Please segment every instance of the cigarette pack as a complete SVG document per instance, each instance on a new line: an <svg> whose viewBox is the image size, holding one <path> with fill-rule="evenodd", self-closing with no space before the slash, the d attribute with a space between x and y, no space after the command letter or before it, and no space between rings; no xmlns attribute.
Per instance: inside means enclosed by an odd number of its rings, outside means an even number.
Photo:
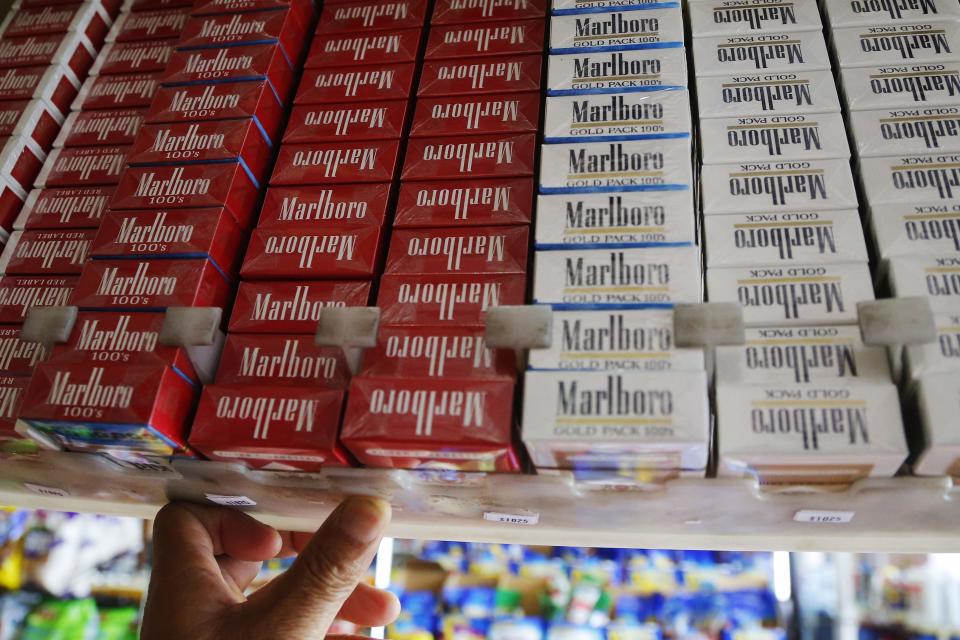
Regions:
<svg viewBox="0 0 960 640"><path fill-rule="evenodd" d="M831 63L822 34L819 30L804 32L772 32L760 34L695 38L692 47L696 64L697 76L727 76L736 74L788 72L830 69Z"/></svg>
<svg viewBox="0 0 960 640"><path fill-rule="evenodd" d="M191 14L196 16L200 15L225 14L277 9L292 7L298 11L304 19L305 23L315 17L316 9L313 0L194 0L192 5Z"/></svg>
<svg viewBox="0 0 960 640"><path fill-rule="evenodd" d="M403 180L471 179L484 178L508 178L533 175L535 170L536 133L508 134L478 135L459 137L425 138L410 139L407 146L403 170L401 176Z"/></svg>
<svg viewBox="0 0 960 640"><path fill-rule="evenodd" d="M960 203L950 202L889 205L879 205L871 207L871 225L880 257L884 259L899 256L932 254L943 255L960 252Z"/></svg>
<svg viewBox="0 0 960 640"><path fill-rule="evenodd" d="M707 284L710 300L720 302L738 302L742 305L745 326L752 327L855 324L858 319L856 303L875 299L873 285L868 265L862 263L816 265L713 268L707 270Z"/></svg>
<svg viewBox="0 0 960 640"><path fill-rule="evenodd" d="M46 167L50 167L54 160L55 151L50 157L49 161L45 162L48 156L42 151L33 139L20 136L13 136L5 139L0 139L0 172L6 183L15 190L20 198L25 198L28 191L36 181L38 185L42 185L42 179Z"/></svg>
<svg viewBox="0 0 960 640"><path fill-rule="evenodd" d="M823 4L833 28L841 27L871 25L894 25L919 21L955 20L960 17L960 9L951 0L926 0L915 2L907 2L900 0L877 0L873 1L855 0L825 0Z"/></svg>
<svg viewBox="0 0 960 640"><path fill-rule="evenodd" d="M757 161L788 160L815 160L831 158L849 158L850 152L843 118L839 112L829 113L782 115L766 115L703 119L700 123L701 146L704 164L716 164Z"/></svg>
<svg viewBox="0 0 960 640"><path fill-rule="evenodd" d="M178 37L190 18L190 9L186 7L178 7L170 9L122 13L115 22L106 38L108 42L135 42L170 39Z"/></svg>
<svg viewBox="0 0 960 640"><path fill-rule="evenodd" d="M111 207L115 209L181 209L201 207L225 207L233 216L241 229L246 229L255 209L258 194L257 189L239 164L212 164L206 165L161 166L153 167L131 167L124 172L113 196Z"/></svg>
<svg viewBox="0 0 960 640"><path fill-rule="evenodd" d="M624 310L610 310L553 311L551 343L549 347L530 350L529 368L541 370L619 370L655 373L665 371L688 370L701 371L705 368L703 351L699 349L676 348L674 342L673 311L664 309Z"/></svg>
<svg viewBox="0 0 960 640"><path fill-rule="evenodd" d="M342 69L365 65L375 65L416 62L422 34L422 28L414 28L380 32L341 33L317 34L314 38L304 66L308 69L338 67Z"/></svg>
<svg viewBox="0 0 960 640"><path fill-rule="evenodd" d="M484 56L514 56L526 54L539 54L543 51L545 38L545 21L541 19L506 22L483 22L472 24L448 25L437 25L431 27L424 55L424 60L457 59Z"/></svg>
<svg viewBox="0 0 960 640"><path fill-rule="evenodd" d="M0 100L26 100L35 99L44 100L55 107L62 115L68 113L80 87L80 83L72 71L58 65L50 66L24 67L0 69Z"/></svg>
<svg viewBox="0 0 960 640"><path fill-rule="evenodd" d="M364 465L374 467L441 469L471 471L519 471L519 466L512 435L512 410L515 381L509 377L484 379L464 378L406 378L362 376L352 379L341 437L342 444Z"/></svg>
<svg viewBox="0 0 960 640"><path fill-rule="evenodd" d="M299 226L311 231L319 227L380 227L385 222L391 187L390 183L360 184L334 185L324 187L272 187L267 191L260 214L258 225L259 230L279 228L293 229Z"/></svg>
<svg viewBox="0 0 960 640"><path fill-rule="evenodd" d="M706 0L702 2L691 2L688 6L692 35L696 38L715 36L731 36L777 32L788 32L821 31L822 25L816 0L788 0L784 2L771 3L767 0Z"/></svg>
<svg viewBox="0 0 960 640"><path fill-rule="evenodd" d="M614 51L550 56L548 66L548 83L547 96L563 95L625 93L687 87L687 73L685 53L682 48L662 49L638 50L621 52Z"/></svg>
<svg viewBox="0 0 960 640"><path fill-rule="evenodd" d="M231 334L226 338L216 375L216 384L290 384L297 385L312 384L317 386L346 389L350 378L350 372L343 350L339 347L316 346L313 336L307 335L300 336L256 334Z"/></svg>
<svg viewBox="0 0 960 640"><path fill-rule="evenodd" d="M113 187L70 187L72 188L36 189L30 192L14 225L15 229L33 229L98 228L103 214L107 210L113 191Z"/></svg>
<svg viewBox="0 0 960 640"><path fill-rule="evenodd" d="M87 259L96 231L92 229L81 229L77 230L30 230L13 232L0 255L0 273L7 275L78 275Z"/></svg>
<svg viewBox="0 0 960 640"><path fill-rule="evenodd" d="M893 294L898 297L923 296L928 297L933 310L938 313L953 313L960 312L960 255L936 256L926 252L925 255L892 257L888 262L890 286Z"/></svg>
<svg viewBox="0 0 960 640"><path fill-rule="evenodd" d="M27 376L0 376L0 439L19 439L23 437L15 431L16 422L20 412L24 392L29 385L31 378Z"/></svg>
<svg viewBox="0 0 960 640"><path fill-rule="evenodd" d="M101 46L113 20L99 2L83 2L58 6L28 7L24 6L9 12L0 27L4 39L28 36L39 36L53 33L76 32L81 34L97 48Z"/></svg>
<svg viewBox="0 0 960 640"><path fill-rule="evenodd" d="M372 278L375 274L383 240L383 229L377 226L342 226L331 224L303 229L296 225L265 229L257 228L252 232L240 275L245 279L257 280L292 279L337 279Z"/></svg>
<svg viewBox="0 0 960 640"><path fill-rule="evenodd" d="M601 194L541 195L538 199L535 245L537 249L552 249L695 244L697 240L694 211L691 191L630 192Z"/></svg>
<svg viewBox="0 0 960 640"><path fill-rule="evenodd" d="M10 228L15 226L22 210L24 204L24 200L22 196L22 191L19 186L15 187L5 178L0 181L0 225L1 235L5 234Z"/></svg>
<svg viewBox="0 0 960 640"><path fill-rule="evenodd" d="M927 343L906 345L905 350L905 364L912 379L921 380L931 374L950 373L957 375L960 371L960 312L955 313L941 313L935 314L937 337L935 341Z"/></svg>
<svg viewBox="0 0 960 640"><path fill-rule="evenodd" d="M401 183L399 196L393 223L393 228L484 226L518 224L529 224L532 216L533 205L534 179L530 177L486 180L454 180Z"/></svg>
<svg viewBox="0 0 960 640"><path fill-rule="evenodd" d="M950 62L960 60L960 24L954 21L933 22L925 21L906 24L884 24L834 29L833 34L834 49L841 67L876 66L890 64Z"/></svg>
<svg viewBox="0 0 960 640"><path fill-rule="evenodd" d="M526 276L522 274L478 274L467 276L455 274L421 275L399 274L385 274L381 280L376 304L381 308L381 324L386 325L412 325L483 326L486 309L495 306L524 304L526 288Z"/></svg>
<svg viewBox="0 0 960 640"><path fill-rule="evenodd" d="M703 212L707 215L716 214L792 211L819 211L858 208L858 201L849 163L846 159L825 159L827 160L758 162L718 165L704 165L702 175Z"/></svg>
<svg viewBox="0 0 960 640"><path fill-rule="evenodd" d="M423 377L436 378L476 378L509 377L516 374L516 362L509 350L492 349L485 344L483 327L431 326L388 326L380 329L376 347L365 352L360 374L367 376L413 378Z"/></svg>
<svg viewBox="0 0 960 640"><path fill-rule="evenodd" d="M564 251L538 251L536 255L533 301L540 304L550 304L559 309L589 307L618 307L671 306L677 303L693 303L702 300L700 257L697 247L683 247L615 249L583 249Z"/></svg>
<svg viewBox="0 0 960 640"><path fill-rule="evenodd" d="M200 16L194 16L186 23L176 44L178 50L247 46L255 44L277 46L292 67L299 60L307 37L307 25L303 24L297 12L292 8L266 11Z"/></svg>
<svg viewBox="0 0 960 640"><path fill-rule="evenodd" d="M547 12L547 6L550 0L436 0L430 24L470 24L481 23L488 20L499 20L512 21L543 17Z"/></svg>
<svg viewBox="0 0 960 640"><path fill-rule="evenodd" d="M414 63L384 64L353 68L309 69L304 70L294 104L315 104L353 102L369 102L376 103L392 100L405 100L412 90L415 66Z"/></svg>
<svg viewBox="0 0 960 640"><path fill-rule="evenodd" d="M161 77L162 85L175 86L197 84L216 84L234 81L268 81L280 103L286 105L293 87L293 72L280 48L269 44L262 44L231 48L206 49L174 52Z"/></svg>
<svg viewBox="0 0 960 640"><path fill-rule="evenodd" d="M271 185L294 185L385 182L390 182L395 175L399 149L399 140L380 140L374 141L362 140L355 142L335 142L304 144L284 144L280 148L270 181Z"/></svg>
<svg viewBox="0 0 960 640"><path fill-rule="evenodd" d="M40 187L108 186L117 184L126 166L127 158L130 150L130 146L93 146L89 147L66 147L53 149L36 179L35 186Z"/></svg>
<svg viewBox="0 0 960 640"><path fill-rule="evenodd" d="M78 78L84 77L91 68L97 55L94 47L83 34L75 32L53 33L36 36L29 36L18 38L9 38L5 36L0 39L0 68L9 68L54 65L59 65L70 71Z"/></svg>
<svg viewBox="0 0 960 640"><path fill-rule="evenodd" d="M314 105L298 105L293 108L283 137L283 143L301 143L391 139L402 138L408 103L405 99L368 104L360 103L338 103Z"/></svg>
<svg viewBox="0 0 960 640"><path fill-rule="evenodd" d="M960 442L954 429L956 417L956 407L960 401L960 377L955 373L941 373L926 375L920 379L917 392L920 415L919 424L911 425L919 432L915 440L910 441L914 461L913 470L917 475L955 476L960 475Z"/></svg>
<svg viewBox="0 0 960 640"><path fill-rule="evenodd" d="M691 163L690 139L667 139L596 142L580 142L553 145L549 152L541 155L540 193L547 194L611 192L690 189L693 182Z"/></svg>
<svg viewBox="0 0 960 640"><path fill-rule="evenodd" d="M850 123L857 152L859 157L887 156L936 152L960 153L960 105L953 106L855 111L850 113Z"/></svg>
<svg viewBox="0 0 960 640"><path fill-rule="evenodd" d="M427 2L423 0L361 0L363 1L338 4L334 2L323 7L317 28L317 33L376 31L384 31L420 27L424 24L427 13Z"/></svg>
<svg viewBox="0 0 960 640"><path fill-rule="evenodd" d="M883 347L865 346L861 340L859 328L855 326L799 326L795 327L767 327L747 329L744 346L719 346L716 351L716 376L719 384L783 385L812 383L816 384L864 382L873 383L891 383L891 374L886 351Z"/></svg>
<svg viewBox="0 0 960 640"><path fill-rule="evenodd" d="M226 306L230 296L230 284L213 263L205 259L180 259L148 258L144 259L115 259L93 260L86 264L70 299L70 304L88 310L104 309L154 311L165 309L172 306Z"/></svg>
<svg viewBox="0 0 960 640"><path fill-rule="evenodd" d="M170 40L154 40L139 42L122 42L108 43L101 52L90 71L91 75L104 75L135 74L164 71L172 57L173 45Z"/></svg>
<svg viewBox="0 0 960 640"><path fill-rule="evenodd" d="M59 306L66 305L77 282L77 278L70 276L5 276L0 279L0 324L22 324L29 308L40 306Z"/></svg>
<svg viewBox="0 0 960 640"><path fill-rule="evenodd" d="M243 463L255 468L289 471L316 471L324 467L349 465L348 459L337 441L337 429L343 405L344 393L341 389L324 388L311 385L216 384L206 386L201 396L190 437L190 446L212 459Z"/></svg>
<svg viewBox="0 0 960 640"><path fill-rule="evenodd" d="M828 385L724 385L717 392L717 409L719 452L719 474L726 476L754 476L763 484L844 485L867 476L893 476L908 455L897 389L893 384L858 384L840 385L833 383Z"/></svg>
<svg viewBox="0 0 960 640"><path fill-rule="evenodd" d="M681 11L674 7L665 7L655 3L643 6L643 10L556 16L551 17L549 54L569 54L609 50L621 51L626 50L683 47L684 41L683 16Z"/></svg>
<svg viewBox="0 0 960 640"><path fill-rule="evenodd" d="M552 15L565 15L613 11L619 10L626 11L645 8L649 3L644 0L552 0L552 6L551 11ZM663 0L656 3L663 6L679 8L680 4L671 0Z"/></svg>
<svg viewBox="0 0 960 640"><path fill-rule="evenodd" d="M708 268L721 267L852 262L869 262L858 210L839 210L835 211L821 211L719 215L705 217L705 237Z"/></svg>
<svg viewBox="0 0 960 640"><path fill-rule="evenodd" d="M536 132L540 121L540 94L532 92L500 95L455 96L418 99L415 115L410 130L410 137L426 137L455 136L475 134L499 134Z"/></svg>
<svg viewBox="0 0 960 640"><path fill-rule="evenodd" d="M526 55L495 58L444 60L427 60L423 63L417 95L421 97L490 94L500 95L506 93L540 91L542 71L542 55Z"/></svg>
<svg viewBox="0 0 960 640"><path fill-rule="evenodd" d="M712 76L697 77L697 95L700 119L758 116L765 115L769 116L837 112L841 109L833 75L828 71L815 71L750 74L719 77Z"/></svg>
<svg viewBox="0 0 960 640"><path fill-rule="evenodd" d="M527 270L528 229L524 226L506 227L480 227L395 230L392 235L384 273L431 274L512 273L525 274Z"/></svg>
<svg viewBox="0 0 960 640"><path fill-rule="evenodd" d="M546 99L544 142L554 143L667 138L688 138L692 129L689 96L687 90L670 90L608 95L551 96Z"/></svg>
<svg viewBox="0 0 960 640"><path fill-rule="evenodd" d="M371 283L362 281L325 281L321 282L240 282L228 329L230 332L283 334L288 335L305 334L314 335L322 310L329 307L367 306L370 298Z"/></svg>
<svg viewBox="0 0 960 640"><path fill-rule="evenodd" d="M4 137L15 136L21 136L33 141L43 152L48 151L53 144L63 120L58 109L44 100L34 100L0 101L0 136Z"/></svg>
<svg viewBox="0 0 960 640"><path fill-rule="evenodd" d="M143 107L122 109L83 111L74 111L68 115L54 142L55 147L83 147L99 145L114 146L123 146L132 144L143 122L146 111Z"/></svg>
<svg viewBox="0 0 960 640"><path fill-rule="evenodd" d="M908 205L920 202L946 202L957 198L960 193L960 152L954 153L902 155L878 158L864 158L859 162L864 192L869 205L899 204Z"/></svg>
<svg viewBox="0 0 960 640"><path fill-rule="evenodd" d="M20 328L13 326L1 326L0 331L0 370L2 377L15 376L30 376L36 364L47 359L49 355L48 347L41 343L22 340L20 336ZM4 405L0 400L0 406Z"/></svg>
<svg viewBox="0 0 960 640"><path fill-rule="evenodd" d="M560 468L628 469L649 471L663 477L677 476L685 472L703 475L707 464L709 444L709 420L706 373L699 371L667 371L654 374L634 371L529 371L525 377L522 437L534 463L537 467Z"/></svg>
<svg viewBox="0 0 960 640"><path fill-rule="evenodd" d="M110 76L90 76L84 83L78 94L74 93L76 99L71 98L73 111L87 111L101 109L112 109L149 107L159 87L160 73L129 74ZM67 105L69 110L70 101Z"/></svg>
<svg viewBox="0 0 960 640"><path fill-rule="evenodd" d="M960 92L960 62L946 62L933 64L908 64L842 69L840 73L846 103L849 111L899 108L914 108L944 106L955 106Z"/></svg>

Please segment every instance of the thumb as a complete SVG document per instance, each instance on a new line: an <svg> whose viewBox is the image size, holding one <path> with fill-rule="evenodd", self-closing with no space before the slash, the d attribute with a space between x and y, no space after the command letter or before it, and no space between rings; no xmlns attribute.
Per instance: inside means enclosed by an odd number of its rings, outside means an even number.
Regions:
<svg viewBox="0 0 960 640"><path fill-rule="evenodd" d="M378 498L366 497L351 497L344 500L332 513L303 550L291 568L252 597L250 602L265 615L254 617L269 625L270 634L262 637L323 638L336 618L342 606L365 576L375 555L391 514L390 504Z"/></svg>

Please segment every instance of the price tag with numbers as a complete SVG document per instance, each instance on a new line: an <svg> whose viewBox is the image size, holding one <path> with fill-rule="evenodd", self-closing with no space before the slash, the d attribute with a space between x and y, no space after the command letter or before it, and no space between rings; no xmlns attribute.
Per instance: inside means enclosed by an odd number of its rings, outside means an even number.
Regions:
<svg viewBox="0 0 960 640"><path fill-rule="evenodd" d="M524 525L536 525L539 520L539 514L510 514L494 512L485 512L483 517L486 521Z"/></svg>
<svg viewBox="0 0 960 640"><path fill-rule="evenodd" d="M253 500L245 496L239 495L229 495L205 494L207 499L210 501L223 506L231 506L235 507L246 506L256 506L257 503Z"/></svg>
<svg viewBox="0 0 960 640"><path fill-rule="evenodd" d="M854 511L811 510L800 510L794 514L794 520L798 522L834 524L843 524L851 522L855 514Z"/></svg>

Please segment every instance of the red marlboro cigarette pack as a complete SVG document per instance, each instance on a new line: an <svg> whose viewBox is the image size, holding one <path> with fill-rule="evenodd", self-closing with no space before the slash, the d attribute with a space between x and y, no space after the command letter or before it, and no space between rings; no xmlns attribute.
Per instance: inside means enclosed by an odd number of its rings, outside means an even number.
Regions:
<svg viewBox="0 0 960 640"><path fill-rule="evenodd" d="M107 44L97 58L96 62L90 70L90 75L111 75L156 72L165 70L172 56L173 46L171 40L153 40L140 42L117 42Z"/></svg>
<svg viewBox="0 0 960 640"><path fill-rule="evenodd" d="M86 2L60 6L26 7L10 11L0 28L4 38L45 35L55 33L76 32L82 34L96 47L101 46L112 21L105 9L97 2Z"/></svg>
<svg viewBox="0 0 960 640"><path fill-rule="evenodd" d="M349 465L348 457L336 440L344 398L344 390L305 385L300 386L251 384L205 385L193 424L189 441L191 446L211 459L245 463L251 467L284 470L316 471L323 467Z"/></svg>
<svg viewBox="0 0 960 640"><path fill-rule="evenodd" d="M176 46L180 50L216 47L225 47L258 44L279 45L291 66L299 60L307 38L307 28L296 11L289 9L219 15L196 16L189 21L181 34Z"/></svg>
<svg viewBox="0 0 960 640"><path fill-rule="evenodd" d="M482 24L488 21L515 21L542 17L546 16L548 0L436 0L431 21L432 25L467 24Z"/></svg>
<svg viewBox="0 0 960 640"><path fill-rule="evenodd" d="M338 103L319 105L303 105L295 106L291 113L283 138L283 143L297 143L389 139L398 139L402 136L408 100L367 103Z"/></svg>
<svg viewBox="0 0 960 640"><path fill-rule="evenodd" d="M35 370L22 404L20 421L56 439L68 450L89 452L118 449L170 455L184 447L187 422L195 397L195 388L171 368L162 364L121 366L107 365L41 363Z"/></svg>
<svg viewBox="0 0 960 640"><path fill-rule="evenodd" d="M510 378L494 379L413 378L375 377L362 376L352 379L341 437L342 444L362 463L370 467L438 468L468 471L516 471L520 468L513 448L512 425L514 381Z"/></svg>
<svg viewBox="0 0 960 640"><path fill-rule="evenodd" d="M158 310L173 306L226 306L229 299L230 286L218 269L207 259L121 259L117 260L93 260L86 263L69 303L88 310L107 309Z"/></svg>
<svg viewBox="0 0 960 640"><path fill-rule="evenodd" d="M366 306L370 302L371 283L362 281L325 281L321 282L240 282L228 328L229 332L285 334L289 335L304 334L315 335L317 328L317 323L324 308L339 307Z"/></svg>
<svg viewBox="0 0 960 640"><path fill-rule="evenodd" d="M384 273L413 274L460 274L527 273L528 228L524 226L507 227L486 227L419 229L396 230L392 236Z"/></svg>
<svg viewBox="0 0 960 640"><path fill-rule="evenodd" d="M152 123L238 119L252 119L269 144L277 142L284 110L268 81L255 82L234 82L217 84L164 87L159 89L147 115L146 121Z"/></svg>
<svg viewBox="0 0 960 640"><path fill-rule="evenodd" d="M209 49L174 52L162 78L162 83L167 86L220 83L235 80L266 80L270 82L280 102L285 104L291 94L293 73L283 53L277 46L267 44L230 48Z"/></svg>
<svg viewBox="0 0 960 640"><path fill-rule="evenodd" d="M463 179L529 176L534 174L535 166L536 134L487 135L479 136L411 139L408 144L402 176L403 180Z"/></svg>
<svg viewBox="0 0 960 640"><path fill-rule="evenodd" d="M45 166L44 162L47 156L32 139L19 136L13 136L4 140L0 149L0 173L14 189L19 189L19 194L23 199Z"/></svg>
<svg viewBox="0 0 960 640"><path fill-rule="evenodd" d="M240 13L244 12L291 8L298 12L305 24L309 24L316 12L316 8L311 0L194 0L191 12L194 16Z"/></svg>
<svg viewBox="0 0 960 640"><path fill-rule="evenodd" d="M79 147L101 145L115 146L132 144L144 120L146 109L142 108L111 109L87 111L74 111L68 116L55 141L54 146L61 147Z"/></svg>
<svg viewBox="0 0 960 640"><path fill-rule="evenodd" d="M73 104L73 111L84 111L106 109L149 107L159 87L160 73L151 73L120 75L116 76L90 76L84 83Z"/></svg>
<svg viewBox="0 0 960 640"><path fill-rule="evenodd" d="M291 228L302 225L306 228L316 228L321 225L346 226L381 226L385 221L391 186L388 182L375 184L348 184L323 187L272 187L267 190L258 224L258 229Z"/></svg>
<svg viewBox="0 0 960 640"><path fill-rule="evenodd" d="M66 305L77 282L77 277L47 276L5 276L0 279L0 323L9 324L22 324L29 308L37 306L59 306Z"/></svg>
<svg viewBox="0 0 960 640"><path fill-rule="evenodd" d="M247 229L257 202L258 190L239 163L226 164L192 165L145 167L131 167L123 173L111 204L114 209L175 209L206 207L225 207L234 217L241 229Z"/></svg>
<svg viewBox="0 0 960 640"><path fill-rule="evenodd" d="M387 326L380 328L376 348L365 351L361 374L367 376L394 376L404 378L429 377L435 378L450 377L456 378L467 377L480 378L514 376L516 371L516 361L510 350L497 350L487 347L484 339L485 329L481 327L431 326Z"/></svg>
<svg viewBox="0 0 960 640"><path fill-rule="evenodd" d="M452 227L527 224L531 223L534 197L533 178L506 178L506 179L433 181L423 182L402 182L393 223L393 228L428 227Z"/></svg>
<svg viewBox="0 0 960 640"><path fill-rule="evenodd" d="M410 137L434 137L485 134L536 132L538 128L540 108L540 94L534 92L499 95L456 96L433 98L422 98L417 101L416 113L410 131Z"/></svg>
<svg viewBox="0 0 960 640"><path fill-rule="evenodd" d="M2 377L13 376L30 376L37 363L45 360L49 354L46 346L41 343L20 340L20 328L13 326L0 326L0 371Z"/></svg>
<svg viewBox="0 0 960 640"><path fill-rule="evenodd" d="M97 232L91 228L77 230L37 230L15 231L7 243L0 258L0 270L6 275L79 275L86 261L92 243Z"/></svg>
<svg viewBox="0 0 960 640"><path fill-rule="evenodd" d="M425 0L367 0L346 4L326 4L323 8L317 28L317 33L324 33L374 31L381 31L420 27L425 23L427 4Z"/></svg>
<svg viewBox="0 0 960 640"><path fill-rule="evenodd" d="M375 65L416 61L422 32L420 28L380 32L320 34L315 36L305 64L305 68L337 67L345 69L361 65Z"/></svg>
<svg viewBox="0 0 960 640"><path fill-rule="evenodd" d="M108 42L138 42L170 39L178 37L190 18L189 9L185 8L124 13L120 16L114 24L107 37Z"/></svg>
<svg viewBox="0 0 960 640"><path fill-rule="evenodd" d="M231 334L226 338L215 380L217 384L245 383L250 384L303 384L307 383L345 389L350 380L350 371L342 349L338 347L322 347L315 344L312 335L294 336L255 334Z"/></svg>
<svg viewBox="0 0 960 640"><path fill-rule="evenodd" d="M131 150L128 161L131 166L146 166L168 164L178 164L239 163L257 186L265 178L270 159L270 148L254 122L249 119L235 120L149 124L142 128Z"/></svg>
<svg viewBox="0 0 960 640"><path fill-rule="evenodd" d="M24 201L19 187L13 187L6 178L0 178L0 229L4 232L15 226L23 207Z"/></svg>
<svg viewBox="0 0 960 640"><path fill-rule="evenodd" d="M270 184L289 185L328 184L362 182L390 182L395 175L400 141L392 140L302 144L285 144L280 147Z"/></svg>
<svg viewBox="0 0 960 640"><path fill-rule="evenodd" d="M31 380L29 376L0 376L0 439L19 439L23 437L15 431L16 422L19 415L24 393Z"/></svg>
<svg viewBox="0 0 960 640"><path fill-rule="evenodd" d="M295 104L318 104L348 102L364 102L377 103L390 100L407 99L412 89L415 67L413 63L373 65L355 68L308 69L304 71L295 100Z"/></svg>
<svg viewBox="0 0 960 640"><path fill-rule="evenodd" d="M84 35L74 32L67 32L17 38L0 37L0 68L9 68L52 65L59 65L71 71L78 78L85 77L93 64L97 54L93 46Z"/></svg>
<svg viewBox="0 0 960 640"><path fill-rule="evenodd" d="M71 104L77 94L80 85L73 72L59 65L49 66L12 68L0 70L0 100L22 100L37 99L46 101L58 110L61 115L69 113Z"/></svg>
<svg viewBox="0 0 960 640"><path fill-rule="evenodd" d="M17 9L32 8L48 6L52 6L61 7L59 6L74 4L77 0L15 0L12 6ZM121 2L118 0L112 0L102 1L100 3L109 15L113 16L119 11Z"/></svg>
<svg viewBox="0 0 960 640"><path fill-rule="evenodd" d="M200 208L194 209L131 211L111 211L105 216L91 249L91 255L97 258L106 257L128 258L132 257L197 258L208 258L227 275L235 275L243 241L243 235L231 214L222 208Z"/></svg>
<svg viewBox="0 0 960 640"><path fill-rule="evenodd" d="M522 21L506 22L483 22L476 24L469 24L432 27L424 56L424 60L455 59L471 58L478 56L515 56L525 54L541 54L544 47L545 21L540 19Z"/></svg>
<svg viewBox="0 0 960 640"><path fill-rule="evenodd" d="M30 229L99 228L103 214L107 209L114 190L113 187L71 187L67 188L35 189L29 193L23 209L14 226L18 229Z"/></svg>
<svg viewBox="0 0 960 640"><path fill-rule="evenodd" d="M63 121L60 111L44 100L0 102L0 136L4 137L15 136L22 136L33 141L44 152L49 151L54 142Z"/></svg>
<svg viewBox="0 0 960 640"><path fill-rule="evenodd" d="M304 229L294 226L287 228L262 229L256 228L252 232L240 276L245 279L340 279L367 278L375 276L383 234L382 228L373 226L340 228L337 224Z"/></svg>
<svg viewBox="0 0 960 640"><path fill-rule="evenodd" d="M381 324L386 325L440 325L483 326L485 310L493 306L523 304L526 290L526 276L521 274L436 275L385 274L381 280L377 302L381 309Z"/></svg>
<svg viewBox="0 0 960 640"><path fill-rule="evenodd" d="M424 97L459 95L494 94L498 95L506 93L539 91L541 87L542 63L542 55L500 57L476 59L472 56L456 60L424 60L417 96Z"/></svg>
<svg viewBox="0 0 960 640"><path fill-rule="evenodd" d="M36 181L37 187L53 187L99 185L114 185L118 183L127 163L127 159L131 146L94 146L92 147L72 147L56 148L51 152Z"/></svg>

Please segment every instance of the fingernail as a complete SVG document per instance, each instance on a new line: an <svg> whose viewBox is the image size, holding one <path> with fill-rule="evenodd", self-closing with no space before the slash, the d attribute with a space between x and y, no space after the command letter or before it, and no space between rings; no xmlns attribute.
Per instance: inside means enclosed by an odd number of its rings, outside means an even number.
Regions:
<svg viewBox="0 0 960 640"><path fill-rule="evenodd" d="M391 511L389 503L379 498L365 497L349 497L341 504L338 525L344 535L363 545L371 544L380 536L390 519Z"/></svg>

